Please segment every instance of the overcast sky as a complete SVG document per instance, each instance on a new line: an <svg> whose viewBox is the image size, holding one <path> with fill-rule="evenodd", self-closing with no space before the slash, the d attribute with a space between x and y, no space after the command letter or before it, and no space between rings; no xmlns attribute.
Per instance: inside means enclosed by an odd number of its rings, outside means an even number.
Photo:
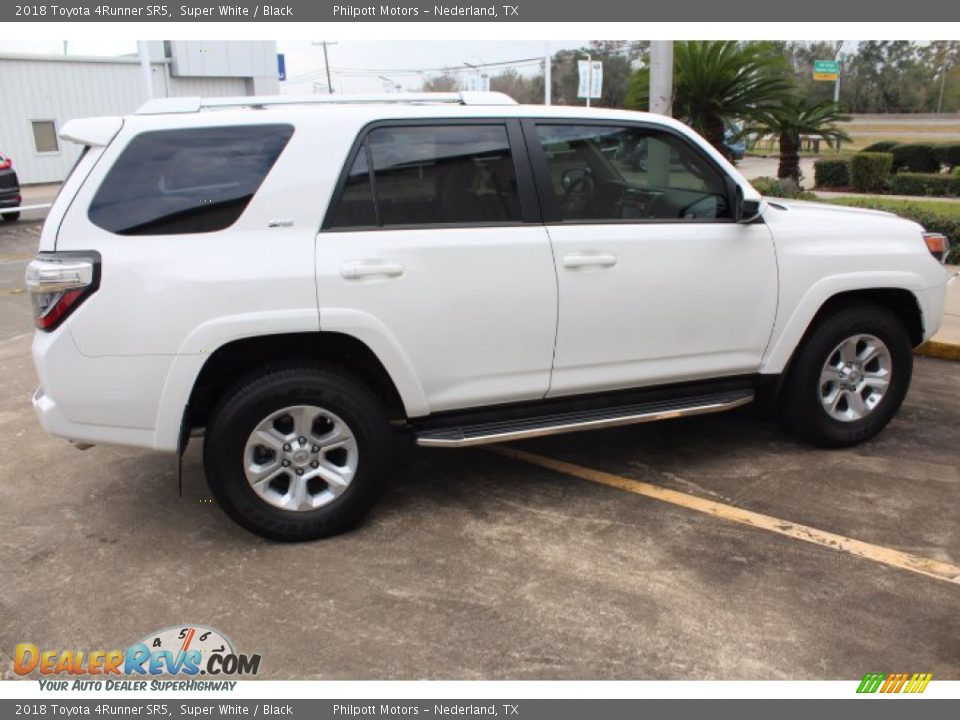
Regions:
<svg viewBox="0 0 960 720"><path fill-rule="evenodd" d="M436 74L444 68L459 68L464 78L467 71L465 63L480 64L541 57L546 53L586 45L588 40L553 40L548 43L541 41L408 41L385 42L343 41L328 47L335 91L345 93L368 92L383 92L386 83L399 84L403 90L419 90L424 78ZM283 42L278 42L278 51L285 54L288 82L281 84L281 92L309 94L327 89L322 47L306 42ZM71 40L66 48L71 55L118 55L136 53L136 42L119 40L115 42ZM0 52L63 54L63 41L36 42L0 40ZM521 72L539 72L537 64L517 65ZM494 74L502 68L489 68Z"/></svg>

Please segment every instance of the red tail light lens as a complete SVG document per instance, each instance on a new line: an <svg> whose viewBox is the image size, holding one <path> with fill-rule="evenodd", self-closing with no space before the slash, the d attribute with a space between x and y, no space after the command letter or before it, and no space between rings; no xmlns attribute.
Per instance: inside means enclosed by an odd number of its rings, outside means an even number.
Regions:
<svg viewBox="0 0 960 720"><path fill-rule="evenodd" d="M25 280L32 299L36 326L43 331L51 331L64 321L78 306L98 288L100 276L100 257L97 252L79 252L41 253L26 267Z"/></svg>
<svg viewBox="0 0 960 720"><path fill-rule="evenodd" d="M8 159L9 158L5 158L0 161L0 170L4 170L12 168L12 160Z"/></svg>

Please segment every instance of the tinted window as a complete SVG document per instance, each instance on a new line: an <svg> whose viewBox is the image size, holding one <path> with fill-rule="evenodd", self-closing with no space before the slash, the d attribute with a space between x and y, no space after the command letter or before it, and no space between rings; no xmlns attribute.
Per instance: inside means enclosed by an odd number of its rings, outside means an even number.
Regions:
<svg viewBox="0 0 960 720"><path fill-rule="evenodd" d="M718 170L688 142L671 134L642 128L559 125L539 125L537 129L548 167L552 192L562 220L705 220L732 217L722 176Z"/></svg>
<svg viewBox="0 0 960 720"><path fill-rule="evenodd" d="M343 191L331 216L329 227L393 226L434 224L467 224L520 221L520 207L517 183L505 127L501 125L441 125L437 126L377 128L368 134L350 171Z"/></svg>
<svg viewBox="0 0 960 720"><path fill-rule="evenodd" d="M148 132L135 137L122 153L108 173L92 202L89 212L90 221L104 229L122 235L178 234L211 232L227 228L239 218L292 135L293 127L286 125L259 125Z"/></svg>

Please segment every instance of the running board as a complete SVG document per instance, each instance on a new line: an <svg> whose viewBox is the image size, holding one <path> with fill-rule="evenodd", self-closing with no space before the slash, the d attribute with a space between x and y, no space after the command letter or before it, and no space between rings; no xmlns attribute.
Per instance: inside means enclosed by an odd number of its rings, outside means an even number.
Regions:
<svg viewBox="0 0 960 720"><path fill-rule="evenodd" d="M444 428L415 431L416 444L427 447L461 447L510 441L577 431L601 429L623 425L649 422L726 411L745 405L753 401L755 393L751 388L687 397L573 412L549 414L521 419L462 425Z"/></svg>

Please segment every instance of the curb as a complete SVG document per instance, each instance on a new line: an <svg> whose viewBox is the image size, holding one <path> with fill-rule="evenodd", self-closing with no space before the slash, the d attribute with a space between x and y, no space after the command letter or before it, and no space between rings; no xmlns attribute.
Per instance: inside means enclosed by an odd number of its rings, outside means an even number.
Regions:
<svg viewBox="0 0 960 720"><path fill-rule="evenodd" d="M946 360L956 361L960 361L960 345L953 343L931 340L921 345L915 349L914 354L922 356Z"/></svg>

